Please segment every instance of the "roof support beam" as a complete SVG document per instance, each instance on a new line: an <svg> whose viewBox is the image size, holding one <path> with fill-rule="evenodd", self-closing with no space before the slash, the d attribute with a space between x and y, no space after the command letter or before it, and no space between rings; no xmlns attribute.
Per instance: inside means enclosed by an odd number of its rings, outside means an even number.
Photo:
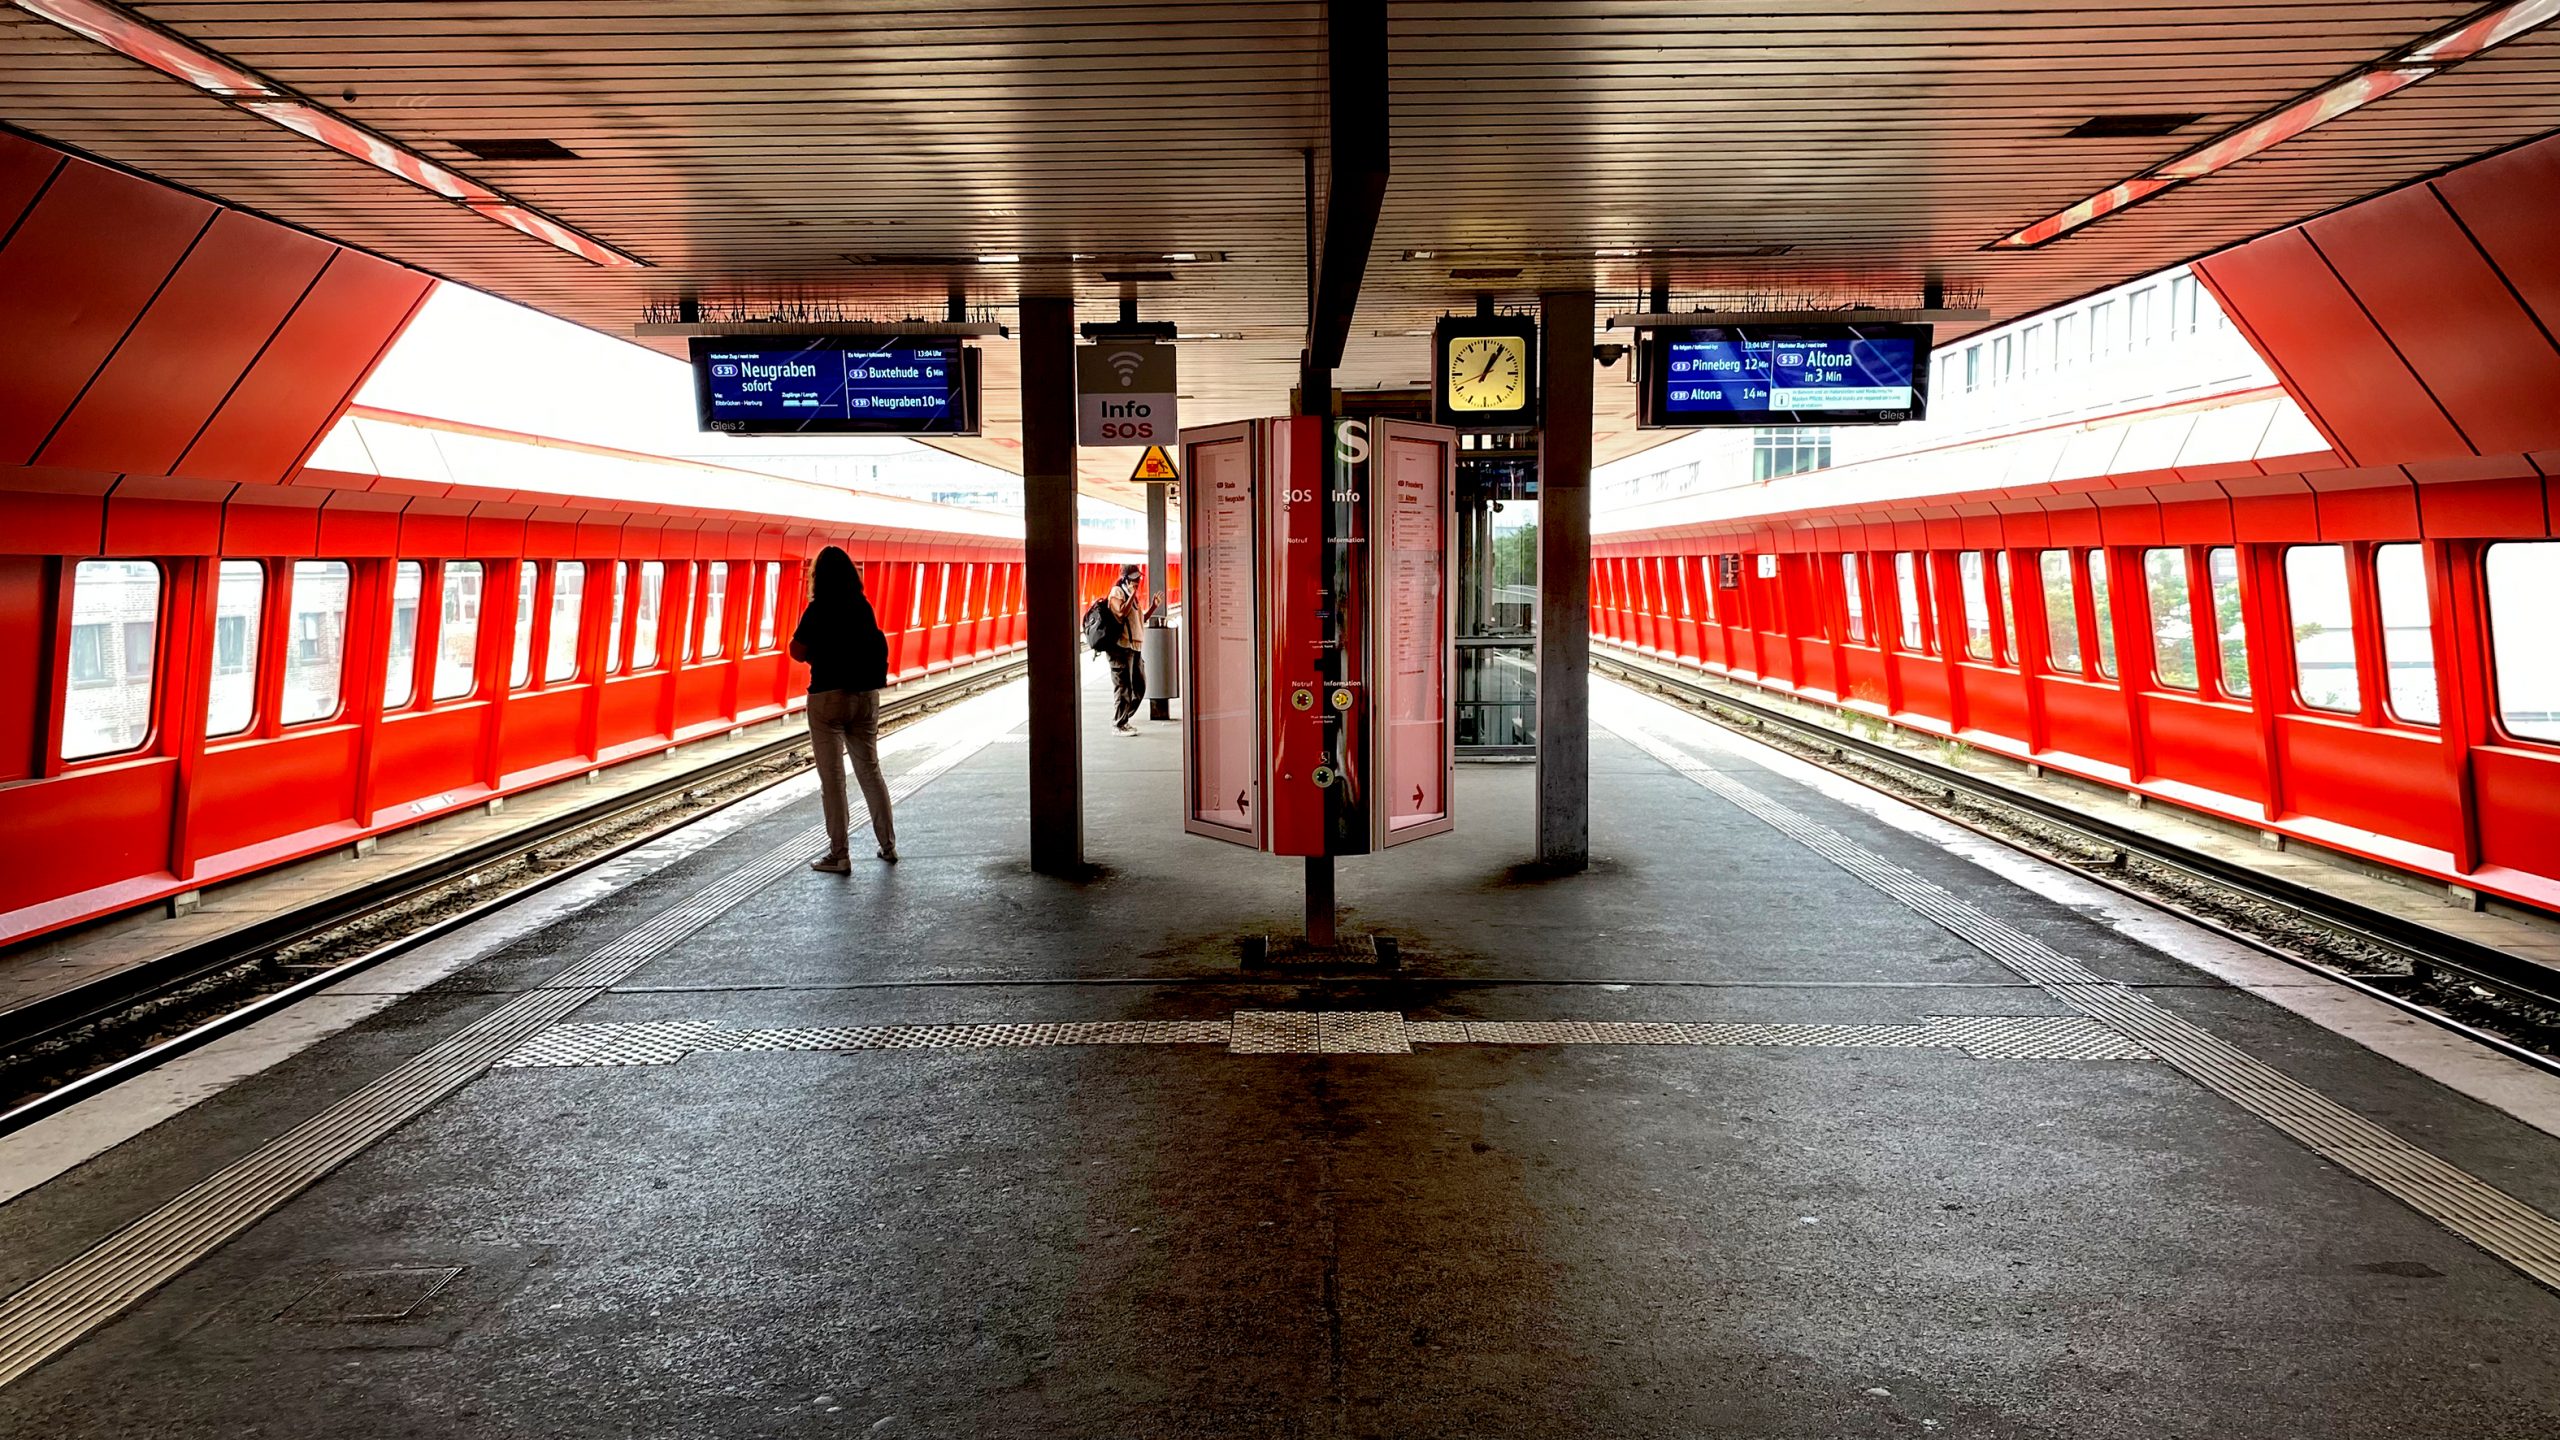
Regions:
<svg viewBox="0 0 2560 1440"><path fill-rule="evenodd" d="M1329 0L1326 11L1329 72L1329 151L1322 243L1314 266L1307 356L1312 367L1329 371L1340 365L1372 245L1389 176L1389 117L1386 8L1382 0Z"/></svg>

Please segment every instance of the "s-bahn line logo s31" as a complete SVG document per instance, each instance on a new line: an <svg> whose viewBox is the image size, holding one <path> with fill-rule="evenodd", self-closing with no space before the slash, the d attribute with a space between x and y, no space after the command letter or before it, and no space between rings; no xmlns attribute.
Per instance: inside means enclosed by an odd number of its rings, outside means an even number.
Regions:
<svg viewBox="0 0 2560 1440"><path fill-rule="evenodd" d="M739 366L733 362L715 362L710 367L712 375L716 378L728 379L737 377L739 373Z"/></svg>

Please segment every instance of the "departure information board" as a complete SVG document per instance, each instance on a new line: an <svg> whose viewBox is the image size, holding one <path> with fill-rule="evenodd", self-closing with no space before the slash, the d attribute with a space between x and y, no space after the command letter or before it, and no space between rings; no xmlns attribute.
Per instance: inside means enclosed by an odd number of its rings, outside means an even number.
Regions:
<svg viewBox="0 0 2560 1440"><path fill-rule="evenodd" d="M956 340L826 336L739 337L691 340L699 421L705 431L739 434L866 433L952 435L977 433L977 355Z"/></svg>
<svg viewBox="0 0 2560 1440"><path fill-rule="evenodd" d="M1911 325L1773 327L1713 326L1652 331L1646 335L1643 425L1649 428L1737 425L1888 424L1923 418L1930 339L1928 327Z"/></svg>

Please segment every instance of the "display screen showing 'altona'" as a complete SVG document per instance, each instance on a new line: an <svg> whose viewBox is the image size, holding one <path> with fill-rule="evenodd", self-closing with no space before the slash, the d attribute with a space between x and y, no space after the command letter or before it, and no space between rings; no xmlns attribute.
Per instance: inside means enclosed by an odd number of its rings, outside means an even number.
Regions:
<svg viewBox="0 0 2560 1440"><path fill-rule="evenodd" d="M1897 423L1923 417L1930 332L1925 327L1897 325L1776 327L1717 326L1655 331L1647 339L1644 423L1654 427L1818 423Z"/></svg>
<svg viewBox="0 0 2560 1440"><path fill-rule="evenodd" d="M866 337L697 338L691 342L699 419L704 431L739 434L818 433L974 434L977 430L975 354L956 341Z"/></svg>

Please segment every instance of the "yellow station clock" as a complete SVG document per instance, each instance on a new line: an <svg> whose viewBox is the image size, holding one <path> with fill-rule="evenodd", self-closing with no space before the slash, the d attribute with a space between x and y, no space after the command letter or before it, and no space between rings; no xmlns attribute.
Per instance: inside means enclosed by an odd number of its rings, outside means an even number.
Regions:
<svg viewBox="0 0 2560 1440"><path fill-rule="evenodd" d="M1434 333L1438 359L1434 409L1437 422L1456 426L1525 427L1537 424L1535 325L1528 317L1484 316L1444 319Z"/></svg>

